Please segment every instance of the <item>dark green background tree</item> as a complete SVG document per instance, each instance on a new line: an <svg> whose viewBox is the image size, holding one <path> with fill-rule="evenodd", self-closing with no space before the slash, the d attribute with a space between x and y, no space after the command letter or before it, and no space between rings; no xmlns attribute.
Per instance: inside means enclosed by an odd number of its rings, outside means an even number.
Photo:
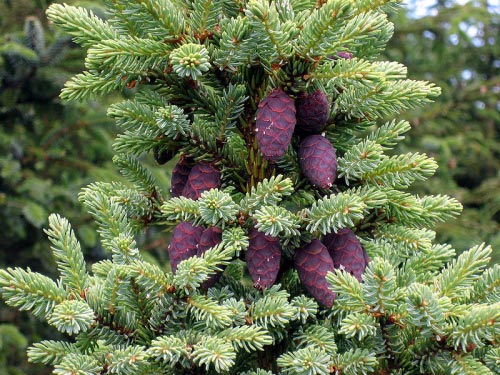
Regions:
<svg viewBox="0 0 500 375"><path fill-rule="evenodd" d="M50 245L43 231L47 224L47 216L53 211L64 212L81 225L79 233L86 255L98 260L102 255L89 215L84 215L76 197L82 187L97 179L118 178L110 160L112 156L111 144L115 134L114 125L106 116L104 107L96 102L64 105L59 98L59 94L66 80L83 69L83 51L72 42L70 37L62 35L47 24L45 16L46 2L20 1L11 4L1 1L0 6L0 220L2 227L0 234L0 265L5 266L22 266L50 273L54 265L54 260L47 251ZM0 313L0 374L17 374L39 372L34 365L27 365L23 354L26 344L42 334L49 334L49 330L37 320L24 313L17 313L1 304Z"/></svg>

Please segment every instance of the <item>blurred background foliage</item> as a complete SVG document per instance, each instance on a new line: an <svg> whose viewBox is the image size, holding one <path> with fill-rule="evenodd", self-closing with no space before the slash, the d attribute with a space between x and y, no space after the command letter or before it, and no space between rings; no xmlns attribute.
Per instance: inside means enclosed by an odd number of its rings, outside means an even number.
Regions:
<svg viewBox="0 0 500 375"><path fill-rule="evenodd" d="M50 213L57 212L64 214L74 223L88 256L95 259L102 256L90 216L86 215L77 201L77 195L82 187L96 180L109 180L119 178L111 162L113 154L111 144L116 132L112 121L106 117L106 103L62 104L58 97L60 91L67 79L83 69L84 52L75 45L68 36L61 35L47 24L44 14L48 1L18 0L10 2L2 0L0 5L0 220L2 227L0 234L0 267L13 266L28 267L50 275L55 268L49 250L49 244L43 231ZM52 338L52 330L26 314L18 312L0 305L0 374L40 374L48 370L26 364L25 348L29 342L41 337ZM98 13L100 7L93 5Z"/></svg>
<svg viewBox="0 0 500 375"><path fill-rule="evenodd" d="M54 268L44 230L49 212L58 212L67 217L73 225L89 259L103 258L91 220L77 202L77 195L82 187L94 181L107 181L121 179L111 161L113 153L111 145L117 130L105 113L106 106L122 96L110 97L106 103L89 102L62 104L57 96L67 78L83 69L84 52L46 23L44 11L51 1L37 0L0 0L0 223L0 266L20 266L50 274ZM492 244L496 252L494 262L500 262L500 12L500 6L484 0L458 4L454 1L439 0L424 10L430 1L415 0L392 16L396 33L382 59L402 61L408 68L410 78L433 81L443 89L441 97L422 111L404 114L414 127L404 146L408 150L423 151L435 157L440 165L437 176L413 189L417 192L454 195L464 204L464 212L459 219L444 224L438 229L440 241L450 243L459 251L483 241ZM25 363L25 348L31 341L50 338L53 332L30 316L0 305L0 374L15 375L47 374L51 371ZM154 256L162 260L168 239L159 234L153 242L149 233L149 248ZM174 160L153 170L160 183L166 186ZM102 1L65 1L90 7L100 16L105 17ZM149 154L145 161L154 164Z"/></svg>

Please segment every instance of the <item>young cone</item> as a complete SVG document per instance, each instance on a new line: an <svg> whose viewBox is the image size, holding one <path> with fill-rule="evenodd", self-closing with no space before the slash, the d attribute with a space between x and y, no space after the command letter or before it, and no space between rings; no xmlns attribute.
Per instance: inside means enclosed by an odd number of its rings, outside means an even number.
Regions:
<svg viewBox="0 0 500 375"><path fill-rule="evenodd" d="M329 116L329 102L324 92L319 89L309 94L305 93L301 93L296 100L297 119L296 130L299 134L319 134L324 128Z"/></svg>
<svg viewBox="0 0 500 375"><path fill-rule="evenodd" d="M337 162L335 149L327 139L320 135L310 135L303 140L300 145L298 154L302 172L311 183L316 186L323 189L331 187L336 178L337 172Z"/></svg>
<svg viewBox="0 0 500 375"><path fill-rule="evenodd" d="M191 164L187 158L181 158L175 166L172 171L171 180L171 187L170 191L171 193L171 197L178 197L182 195L183 190L186 185L190 173L192 168Z"/></svg>
<svg viewBox="0 0 500 375"><path fill-rule="evenodd" d="M265 289L273 285L276 280L279 271L281 258L281 249L279 239L274 237L268 236L254 228L249 231L249 246L246 252L246 258L247 266L255 288L260 289Z"/></svg>
<svg viewBox="0 0 500 375"><path fill-rule="evenodd" d="M222 238L222 230L216 227L212 227L204 230L200 238L196 255L199 257L203 254L209 249L217 245L221 242ZM220 278L222 272L218 272L207 279L201 286L203 289L207 289L214 285Z"/></svg>
<svg viewBox="0 0 500 375"><path fill-rule="evenodd" d="M194 226L190 223L185 221L179 223L174 229L172 235L171 242L168 248L169 258L172 272L176 272L178 264L182 261L191 257L197 255L197 247L204 229L198 226Z"/></svg>
<svg viewBox="0 0 500 375"><path fill-rule="evenodd" d="M205 162L200 162L193 167L190 172L185 186L182 192L182 196L192 199L198 199L203 192L213 188L217 188L221 186L221 172L214 166Z"/></svg>
<svg viewBox="0 0 500 375"><path fill-rule="evenodd" d="M301 281L305 289L322 305L328 308L332 306L336 297L335 293L330 290L325 277L328 272L334 270L334 265L326 247L318 239L313 239L310 243L298 249L295 255L294 263Z"/></svg>
<svg viewBox="0 0 500 375"><path fill-rule="evenodd" d="M353 231L348 228L344 228L335 233L331 233L325 236L322 241L327 248L336 269L343 269L350 273L360 281L361 281L361 277L370 259Z"/></svg>
<svg viewBox="0 0 500 375"><path fill-rule="evenodd" d="M258 147L266 160L276 161L285 154L287 148L290 143L295 128L296 120L296 110L294 100L279 88L276 88L264 99L259 104L256 117L256 136Z"/></svg>

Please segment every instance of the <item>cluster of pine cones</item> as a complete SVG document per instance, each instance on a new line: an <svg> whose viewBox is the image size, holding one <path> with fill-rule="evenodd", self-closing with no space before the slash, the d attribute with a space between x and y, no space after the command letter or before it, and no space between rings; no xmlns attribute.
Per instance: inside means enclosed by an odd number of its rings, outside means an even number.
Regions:
<svg viewBox="0 0 500 375"><path fill-rule="evenodd" d="M322 189L330 188L335 180L337 172L336 151L327 138L320 134L325 128L329 115L329 103L327 97L320 89L309 94L301 93L296 100L287 95L282 89L276 87L259 104L256 116L256 136L257 144L264 158L270 161L277 161L285 154L294 133L299 136L301 140L298 152L299 161L304 176L315 186ZM325 277L327 272L342 269L350 273L359 280L369 260L365 250L352 230L345 227L336 233L327 234L322 240L314 239L296 251L294 264L304 288L321 304L326 307L331 307L335 298L335 293L330 290ZM282 251L279 238L268 236L254 228L248 230L249 246L245 254L248 269L255 287L259 289L268 288L276 282L280 269ZM195 164L188 158L181 158L172 171L171 190L172 197L182 196L197 200L205 190L221 187L221 173L214 165L203 162ZM187 222L180 222L174 229L170 245L168 249L172 271L175 273L180 262L192 256L199 256L222 241L222 231L214 227L206 229ZM213 285L221 275L214 275L201 286L207 288Z"/></svg>
<svg viewBox="0 0 500 375"><path fill-rule="evenodd" d="M320 89L309 94L301 93L295 100L289 96L280 88L276 88L264 99L259 104L256 119L256 137L258 146L264 158L271 161L277 161L285 154L294 133L300 136L302 140L299 147L298 154L302 173L314 186L324 189L331 187L335 180L337 172L337 165L336 152L329 140L320 134L326 125L329 115L329 103L327 97Z"/></svg>

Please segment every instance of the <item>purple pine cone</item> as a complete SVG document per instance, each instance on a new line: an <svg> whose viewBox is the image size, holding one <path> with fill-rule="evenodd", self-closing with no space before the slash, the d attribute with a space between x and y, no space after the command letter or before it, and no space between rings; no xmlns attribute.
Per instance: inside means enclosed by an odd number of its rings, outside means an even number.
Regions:
<svg viewBox="0 0 500 375"><path fill-rule="evenodd" d="M309 94L301 93L296 100L297 120L296 128L298 133L303 134L319 134L324 128L329 117L329 113L330 109L328 100L325 94L321 90L317 90Z"/></svg>
<svg viewBox="0 0 500 375"><path fill-rule="evenodd" d="M331 187L335 180L337 175L337 162L335 149L329 141L324 137L320 135L310 135L301 142L298 153L300 165L303 173L312 184L320 188L325 189Z"/></svg>
<svg viewBox="0 0 500 375"><path fill-rule="evenodd" d="M363 273L370 260L365 250L362 246L359 240L351 229L347 228L343 228L336 233L331 233L325 236L322 241L327 248L332 259L336 269L343 269L350 273L360 281L361 281Z"/></svg>
<svg viewBox="0 0 500 375"><path fill-rule="evenodd" d="M296 112L294 100L279 88L276 88L264 99L259 104L256 117L256 138L259 149L266 160L276 161L285 154L287 148L291 141L296 122Z"/></svg>
<svg viewBox="0 0 500 375"><path fill-rule="evenodd" d="M337 52L336 55L337 56L344 59L351 59L353 58L353 54L349 52L343 51L339 51L341 52Z"/></svg>
<svg viewBox="0 0 500 375"><path fill-rule="evenodd" d="M215 188L219 188L221 185L221 172L214 166L205 162L200 162L193 167L190 172L186 183L182 192L182 196L195 200L199 198L203 192Z"/></svg>
<svg viewBox="0 0 500 375"><path fill-rule="evenodd" d="M192 167L190 161L186 158L181 158L175 166L172 171L171 180L171 187L170 191L171 193L171 197L178 197L182 195L182 192L188 180L188 177L191 171Z"/></svg>
<svg viewBox="0 0 500 375"><path fill-rule="evenodd" d="M219 244L222 240L222 230L216 227L212 227L204 230L200 238L197 252L197 256L200 256L204 253L209 249ZM222 273L218 272L207 279L201 286L203 289L207 289L213 286L220 278Z"/></svg>
<svg viewBox="0 0 500 375"><path fill-rule="evenodd" d="M294 261L301 282L306 290L322 305L329 308L333 305L336 295L329 287L325 277L328 271L334 271L334 265L326 247L318 239L313 239L310 243L297 250Z"/></svg>
<svg viewBox="0 0 500 375"><path fill-rule="evenodd" d="M251 277L254 283L254 287L261 290L272 286L275 282L280 269L281 253L281 249L279 239L274 237L268 236L254 228L249 231L249 246L245 255L248 268Z"/></svg>
<svg viewBox="0 0 500 375"><path fill-rule="evenodd" d="M202 234L204 230L204 228L198 226L194 226L188 222L180 222L173 230L171 241L168 250L171 268L173 273L175 273L180 262L193 256L197 255L197 247Z"/></svg>

